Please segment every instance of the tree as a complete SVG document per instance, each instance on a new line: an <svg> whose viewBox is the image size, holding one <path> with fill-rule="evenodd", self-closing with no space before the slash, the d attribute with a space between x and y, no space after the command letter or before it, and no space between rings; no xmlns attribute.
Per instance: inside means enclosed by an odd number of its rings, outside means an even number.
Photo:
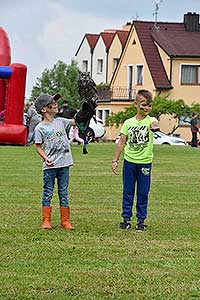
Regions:
<svg viewBox="0 0 200 300"><path fill-rule="evenodd" d="M119 112L115 114L113 113L108 117L106 121L106 125L113 126L115 125L117 127L121 124L127 119L130 118L136 114L136 107L133 105L130 106L125 108L125 111Z"/></svg>
<svg viewBox="0 0 200 300"><path fill-rule="evenodd" d="M79 109L80 105L80 98L77 87L78 71L77 63L73 59L70 66L61 61L59 61L54 65L52 69L45 69L42 73L41 77L37 78L36 85L33 87L29 101L33 101L42 93L47 93L52 94L60 93L62 96L62 100L66 98L69 102L69 105Z"/></svg>
<svg viewBox="0 0 200 300"><path fill-rule="evenodd" d="M153 106L152 110L151 115L156 117L159 121L161 115L168 115L172 116L175 120L175 124L171 130L168 134L173 134L180 126L180 120L187 123L193 112L195 112L200 113L200 104L194 103L190 106L184 103L185 102L181 99L176 100L158 97L155 97L153 101Z"/></svg>
<svg viewBox="0 0 200 300"><path fill-rule="evenodd" d="M175 125L169 133L170 134L174 133L177 128L179 128L180 124L180 118L183 122L185 121L186 122L188 118L194 112L200 113L200 104L194 103L190 106L184 103L183 99L175 100L170 99L159 97L161 96L156 96L153 100L153 105L152 110L150 115L155 117L159 120L162 115L169 115L173 117L176 121ZM121 124L127 119L135 115L136 113L136 109L134 105L130 105L132 106L127 107L124 112L120 112L115 114L110 114L112 115L108 117L107 121L107 125L113 126L114 125L117 127Z"/></svg>

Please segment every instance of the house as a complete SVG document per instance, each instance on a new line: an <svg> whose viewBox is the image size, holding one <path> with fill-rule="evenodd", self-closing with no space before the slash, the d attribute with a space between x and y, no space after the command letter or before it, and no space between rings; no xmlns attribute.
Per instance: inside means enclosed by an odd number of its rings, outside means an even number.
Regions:
<svg viewBox="0 0 200 300"><path fill-rule="evenodd" d="M96 45L97 41L99 37L99 34L85 34L85 35L75 55L79 68L84 72L89 72L92 77L93 69L93 52Z"/></svg>
<svg viewBox="0 0 200 300"><path fill-rule="evenodd" d="M184 19L182 23L172 22L159 22L159 23L143 21L135 21L133 22L124 48L117 66L111 80L111 88L109 91L109 97L100 97L98 106L97 115L103 115L106 110L106 114L113 112L114 113L124 110L124 108L132 104L134 98L137 91L144 88L150 90L154 95L159 95L173 99L182 99L188 104L195 102L200 103L200 33L199 14L193 13L188 13L184 15ZM175 122L173 118L163 118L160 122L160 126L163 131L168 132ZM181 127L176 132L186 139L190 138L190 127ZM117 130L113 128L107 128L107 138L113 139L117 135Z"/></svg>
<svg viewBox="0 0 200 300"><path fill-rule="evenodd" d="M130 24L126 24L121 30L113 29L107 29L99 34L85 34L85 35L75 55L75 60L76 60L81 71L85 72L89 72L91 76L97 85L101 83L109 85L111 79L120 57L126 42L130 28Z"/></svg>
<svg viewBox="0 0 200 300"><path fill-rule="evenodd" d="M98 40L94 49L94 61L92 77L96 84L104 83L108 84L109 83L108 74L108 69L109 51L110 47L114 38L115 34L114 32L101 32Z"/></svg>
<svg viewBox="0 0 200 300"><path fill-rule="evenodd" d="M92 78L98 86L101 82L103 85L109 86L111 79L118 64L122 53L126 44L126 41L128 37L131 26L131 23L128 23L119 30L115 29L107 29L99 34L85 34L85 35L75 55L75 58L78 63L79 68L84 72L89 72ZM97 109L97 115L105 122L107 117L111 112L110 108L103 107L105 109ZM101 89L101 93L99 95L103 100L105 102L107 98L110 100L110 93L107 93L107 90ZM120 110L124 110L124 105L122 105Z"/></svg>
<svg viewBox="0 0 200 300"><path fill-rule="evenodd" d="M107 75L106 82L109 83L110 83L111 80L115 70L119 62L119 60L125 46L126 42L129 32L129 30L118 30L116 31L111 44L108 50L107 55Z"/></svg>

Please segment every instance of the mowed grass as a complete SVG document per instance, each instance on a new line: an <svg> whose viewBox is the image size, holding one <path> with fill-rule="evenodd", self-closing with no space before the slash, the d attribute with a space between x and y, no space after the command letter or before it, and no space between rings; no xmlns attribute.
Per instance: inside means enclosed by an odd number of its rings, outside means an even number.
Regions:
<svg viewBox="0 0 200 300"><path fill-rule="evenodd" d="M59 226L59 209L57 191L54 192L52 222L54 229L50 231L40 229L41 217L42 172L40 159L35 152L34 147L22 147L0 146L0 160L1 164L0 181L0 235L1 239L0 258L0 300L19 300L31 299L40 300L93 299L138 300L142 299L153 300L179 300L200 299L200 245L199 241L200 231L199 205L200 201L200 150L189 147L163 146L155 147L155 157L153 166L151 190L149 199L148 230L143 233L137 233L134 228L136 221L133 217L133 229L129 231L119 231L121 208L122 181L121 177L122 157L119 166L119 174L115 177L111 172L111 162L116 145L99 143L88 145L89 155L83 156L81 147L73 146L74 166L70 172L69 196L71 209L71 219L76 228L73 232L62 230Z"/></svg>

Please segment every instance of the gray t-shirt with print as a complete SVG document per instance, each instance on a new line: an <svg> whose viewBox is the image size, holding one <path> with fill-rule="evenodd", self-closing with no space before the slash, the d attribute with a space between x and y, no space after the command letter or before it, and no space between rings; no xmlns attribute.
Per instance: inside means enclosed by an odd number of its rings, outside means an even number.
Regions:
<svg viewBox="0 0 200 300"><path fill-rule="evenodd" d="M73 161L69 141L67 136L67 132L71 125L71 120L63 118L55 118L51 123L47 123L41 122L36 126L35 131L35 144L43 144L43 149L46 154L48 158L53 164L51 167L47 166L43 160L43 170L48 169L66 167L73 165Z"/></svg>

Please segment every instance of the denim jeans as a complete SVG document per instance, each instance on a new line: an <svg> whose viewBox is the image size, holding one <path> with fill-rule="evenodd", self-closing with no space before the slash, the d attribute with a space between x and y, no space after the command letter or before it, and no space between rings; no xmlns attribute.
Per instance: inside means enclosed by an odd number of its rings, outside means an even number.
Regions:
<svg viewBox="0 0 200 300"><path fill-rule="evenodd" d="M50 206L51 201L53 194L54 187L55 183L55 179L57 178L58 189L58 193L60 206L67 207L69 207L68 198L68 192L69 172L69 167L65 167L61 168L57 168L47 169L43 171L43 189L42 206Z"/></svg>
<svg viewBox="0 0 200 300"><path fill-rule="evenodd" d="M144 164L138 164L129 162L124 159L123 172L123 191L122 212L122 216L124 219L124 221L130 221L132 214L133 202L135 191L135 187L137 182L137 195L136 212L137 222L144 222L147 216L148 194L150 189L151 171L152 163Z"/></svg>

